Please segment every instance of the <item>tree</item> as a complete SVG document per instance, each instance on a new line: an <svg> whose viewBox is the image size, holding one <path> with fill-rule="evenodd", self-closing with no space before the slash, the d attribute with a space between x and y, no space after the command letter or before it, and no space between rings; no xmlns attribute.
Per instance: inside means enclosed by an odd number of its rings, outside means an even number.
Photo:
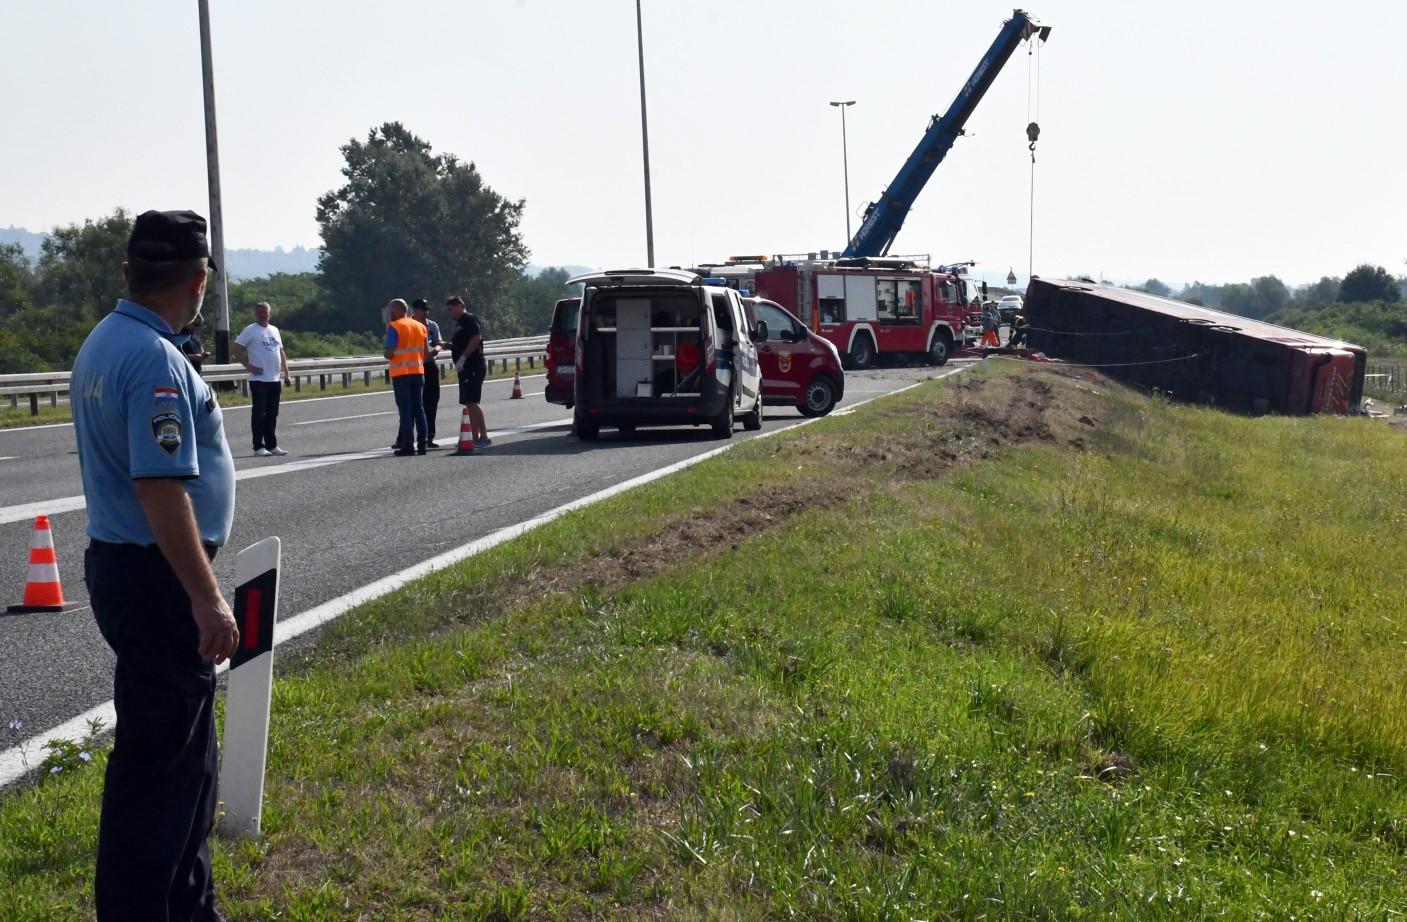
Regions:
<svg viewBox="0 0 1407 922"><path fill-rule="evenodd" d="M1296 306L1305 307L1314 307L1332 303L1338 300L1341 283L1341 278L1324 276L1319 281L1304 286L1296 290L1293 300Z"/></svg>
<svg viewBox="0 0 1407 922"><path fill-rule="evenodd" d="M1394 303L1400 299L1401 291L1395 279L1382 267L1369 264L1361 264L1347 274L1344 278L1340 288L1339 301L1346 303L1354 303L1378 301Z"/></svg>
<svg viewBox="0 0 1407 922"><path fill-rule="evenodd" d="M121 265L125 261L126 245L133 223L131 214L119 207L111 216L57 228L42 242L38 270L40 281L36 299L45 306L56 309L66 319L96 321L113 308L118 300L126 296L126 287L121 275Z"/></svg>
<svg viewBox="0 0 1407 922"><path fill-rule="evenodd" d="M26 309L30 304L28 289L30 282L28 261L20 244L0 245L0 320Z"/></svg>
<svg viewBox="0 0 1407 922"><path fill-rule="evenodd" d="M1170 287L1156 278L1150 278L1141 285L1134 289L1141 291L1160 297L1169 297L1172 292Z"/></svg>
<svg viewBox="0 0 1407 922"><path fill-rule="evenodd" d="M565 284L570 274L565 268L547 268L534 277L524 272L513 284L505 300L508 308L501 322L495 321L489 333L491 337L531 336L546 333L550 324L552 312L558 299L574 296L575 292Z"/></svg>
<svg viewBox="0 0 1407 922"><path fill-rule="evenodd" d="M364 144L354 139L343 147L345 185L319 198L317 216L324 245L319 267L341 329L379 329L381 308L393 297L441 299L456 292L469 298L474 310L492 325L496 308L526 263L529 253L517 230L525 202L505 200L485 184L473 163L462 163L452 155L433 155L430 145L395 121L371 130Z"/></svg>

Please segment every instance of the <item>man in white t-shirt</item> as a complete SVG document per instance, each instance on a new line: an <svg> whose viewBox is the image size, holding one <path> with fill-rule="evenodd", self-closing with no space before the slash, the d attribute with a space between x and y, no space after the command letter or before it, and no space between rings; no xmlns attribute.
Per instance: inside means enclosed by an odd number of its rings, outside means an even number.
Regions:
<svg viewBox="0 0 1407 922"><path fill-rule="evenodd" d="M290 382L287 362L280 331L270 323L271 305L267 302L261 302L254 307L255 323L248 325L236 338L234 344L235 356L250 374L251 412L251 425L254 454L260 456L288 454L277 445L276 428L282 385Z"/></svg>

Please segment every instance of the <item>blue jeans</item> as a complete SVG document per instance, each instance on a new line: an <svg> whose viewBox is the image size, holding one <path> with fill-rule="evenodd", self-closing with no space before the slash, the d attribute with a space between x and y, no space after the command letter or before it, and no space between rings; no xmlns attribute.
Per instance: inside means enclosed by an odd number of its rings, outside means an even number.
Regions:
<svg viewBox="0 0 1407 922"><path fill-rule="evenodd" d="M426 446L428 427L423 398L424 375L403 375L392 378L393 389L400 421L397 443L403 451L409 449L413 446L423 450ZM414 427L415 441L411 440L412 426Z"/></svg>

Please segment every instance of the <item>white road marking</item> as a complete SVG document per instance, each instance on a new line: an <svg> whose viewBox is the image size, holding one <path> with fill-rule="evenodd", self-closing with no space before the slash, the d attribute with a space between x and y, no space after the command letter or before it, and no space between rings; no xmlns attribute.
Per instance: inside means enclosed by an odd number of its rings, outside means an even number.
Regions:
<svg viewBox="0 0 1407 922"><path fill-rule="evenodd" d="M18 456L0 456L0 461L16 460Z"/></svg>
<svg viewBox="0 0 1407 922"><path fill-rule="evenodd" d="M343 421L389 415L396 415L398 411L392 410L390 411L385 411L362 414L305 421L293 423L290 425L298 426L302 426L339 421Z"/></svg>
<svg viewBox="0 0 1407 922"><path fill-rule="evenodd" d="M757 438L765 438L821 421L824 417L803 419L789 427L764 431L752 439L739 439L717 448L636 477L561 506L518 524L506 527L279 622L275 630L275 645L286 642L334 620L358 606L389 594L411 582L502 544L565 515L698 464ZM79 739L87 734L90 720L100 719L109 730L117 721L113 701L107 701L60 725L30 738L0 753L0 790L20 779L41 762L44 748L49 742L62 739ZM917 388L926 382L920 381L887 393L895 395ZM849 406L842 413L847 414L879 398L874 397ZM228 662L217 666L216 673L227 671ZM938 377L946 377L965 369L958 368Z"/></svg>
<svg viewBox="0 0 1407 922"><path fill-rule="evenodd" d="M350 399L371 396L393 396L393 391L389 390L377 392L366 392L310 398L290 398L284 401L285 404L292 403L304 404L324 401ZM51 428L73 427L71 422L28 426L18 426L0 429L0 438L8 433L33 431ZM250 409L251 403L221 408L224 413L240 410ZM457 388L457 380L442 379L441 389ZM511 378L486 379L484 386L507 382L511 384ZM546 377L545 373L521 376L521 380L528 380Z"/></svg>

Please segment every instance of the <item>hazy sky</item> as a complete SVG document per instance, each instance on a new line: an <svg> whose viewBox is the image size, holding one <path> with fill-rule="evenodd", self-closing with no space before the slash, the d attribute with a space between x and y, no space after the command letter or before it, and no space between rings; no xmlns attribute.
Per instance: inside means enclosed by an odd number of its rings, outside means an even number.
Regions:
<svg viewBox="0 0 1407 922"><path fill-rule="evenodd" d="M1023 129L1038 111L1034 264L1036 273L1226 282L1272 273L1298 284L1370 261L1407 274L1406 67L1399 4L1380 2L1046 0L1029 11L1055 31L1034 60L1018 50L921 196L894 246L895 253L930 253L939 261L975 259L990 280L1027 265L1030 164ZM315 199L341 182L339 146L385 121L398 120L440 150L474 162L493 189L527 204L522 229L536 264L639 265L646 258L633 0L321 0L211 0L227 247L316 246ZM856 99L848 114L851 206L856 213L890 181L934 114L944 111L1012 10L1009 2L914 0L644 0L656 253L659 265L843 246L846 237L839 115L828 100ZM207 208L196 0L0 0L0 222L42 230L125 208Z"/></svg>

